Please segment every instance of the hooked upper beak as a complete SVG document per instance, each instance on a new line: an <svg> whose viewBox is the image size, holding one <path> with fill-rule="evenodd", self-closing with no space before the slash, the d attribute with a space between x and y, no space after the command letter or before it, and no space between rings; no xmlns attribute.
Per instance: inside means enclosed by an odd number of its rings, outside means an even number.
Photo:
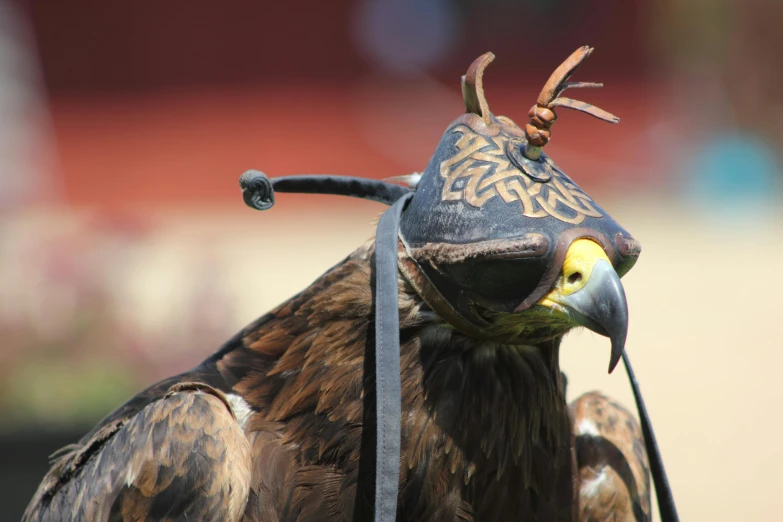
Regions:
<svg viewBox="0 0 783 522"><path fill-rule="evenodd" d="M611 356L609 366L610 374L621 358L627 336L628 322L628 310L625 292L618 276L603 249L596 243L587 239L580 239L571 244L567 252L561 275L554 288L538 304L564 313L575 323L607 337L611 340Z"/></svg>

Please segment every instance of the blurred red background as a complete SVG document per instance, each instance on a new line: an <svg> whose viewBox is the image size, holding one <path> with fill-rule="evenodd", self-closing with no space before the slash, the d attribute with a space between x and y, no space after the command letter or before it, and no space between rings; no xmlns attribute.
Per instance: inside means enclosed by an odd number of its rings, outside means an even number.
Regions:
<svg viewBox="0 0 783 522"><path fill-rule="evenodd" d="M103 4L78 0L66 3L36 2L30 8L30 21L35 29L59 156L60 198L70 204L103 206L184 203L237 203L235 176L251 166L275 175L319 171L385 177L423 168L443 129L460 111L459 77L476 56L491 49L498 57L487 73L488 96L495 111L523 121L538 91L556 64L586 42L598 49L579 77L604 81L610 88L585 94L594 102L623 116L623 126L612 128L575 114L568 116L551 148L567 143L568 153L561 161L566 169L588 156L578 178L587 185L598 183L606 173L602 161L611 142L613 163L646 164L650 153L638 140L658 105L647 42L650 36L643 19L651 14L642 1L615 0L597 3L553 2L546 7L527 2L434 2L431 11L407 2L375 8L348 1L286 3L245 1L217 3L206 0L162 2L115 2ZM374 16L416 15L420 11L436 26L434 31L420 23L399 22L400 28L409 27L421 46L433 48L427 61L410 65L422 49L403 45L389 57L379 55L363 32L379 32ZM640 178L644 171L622 172L623 178Z"/></svg>

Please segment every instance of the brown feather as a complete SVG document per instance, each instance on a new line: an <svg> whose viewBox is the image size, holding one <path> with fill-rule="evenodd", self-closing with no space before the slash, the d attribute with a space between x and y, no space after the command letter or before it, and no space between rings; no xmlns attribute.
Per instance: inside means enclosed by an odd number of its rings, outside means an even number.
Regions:
<svg viewBox="0 0 783 522"><path fill-rule="evenodd" d="M225 399L220 392L202 384L173 389L159 400L152 402L125 423L113 422L96 432L96 437L71 454L63 456L61 463L80 463L75 469L70 466L54 466L23 516L23 520L172 520L186 517L217 521L237 521L241 519L250 485L251 473L250 447ZM84 449L92 448L103 438L101 446L86 459L82 458ZM106 430L115 430L110 438L103 439Z"/></svg>
<svg viewBox="0 0 783 522"><path fill-rule="evenodd" d="M575 440L580 482L579 503L579 521L608 520L620 522L650 522L651 516L649 466L641 430L633 415L620 405L598 392L582 394L571 406L573 412Z"/></svg>

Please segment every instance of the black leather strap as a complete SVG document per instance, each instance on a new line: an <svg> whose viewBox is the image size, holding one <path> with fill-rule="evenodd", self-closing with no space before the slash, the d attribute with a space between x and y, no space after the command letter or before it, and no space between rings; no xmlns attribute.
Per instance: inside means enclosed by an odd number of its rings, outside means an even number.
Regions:
<svg viewBox="0 0 783 522"><path fill-rule="evenodd" d="M270 178L260 171L248 170L240 178L239 182L243 192L243 197L247 205L258 210L266 210L272 207L275 201L274 193L278 192L340 195L365 199L391 205L405 195L411 193L410 189L402 186L377 180L345 176L321 175L299 175Z"/></svg>
<svg viewBox="0 0 783 522"><path fill-rule="evenodd" d="M679 520L670 485L665 470L662 458L652 427L651 421L645 406L639 386L626 351L624 350L622 356L633 392L644 438L659 507L659 512L662 522L678 522Z"/></svg>
<svg viewBox="0 0 783 522"><path fill-rule="evenodd" d="M272 179L275 191L280 192L312 193L319 194L331 194L347 196L371 200L390 205L412 191L405 187L377 180L345 176L317 175L299 175L276 178Z"/></svg>
<svg viewBox="0 0 783 522"><path fill-rule="evenodd" d="M374 522L392 522L396 519L400 461L401 404L399 319L398 296L398 236L400 216L405 205L413 194L406 194L381 216L377 228L375 246L376 280L375 305L375 348L377 431Z"/></svg>

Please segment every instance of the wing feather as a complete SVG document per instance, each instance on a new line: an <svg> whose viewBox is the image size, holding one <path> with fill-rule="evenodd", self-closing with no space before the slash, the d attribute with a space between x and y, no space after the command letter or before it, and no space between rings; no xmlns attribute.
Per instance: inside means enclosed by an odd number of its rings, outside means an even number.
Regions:
<svg viewBox="0 0 783 522"><path fill-rule="evenodd" d="M205 384L180 383L171 387L165 396L147 405L129 419L118 419L103 426L88 440L60 456L34 496L23 517L23 521L87 520L106 521L188 519L210 521L235 521L241 519L248 496L251 472L250 446L227 401L221 392Z"/></svg>
<svg viewBox="0 0 783 522"><path fill-rule="evenodd" d="M579 521L649 522L651 518L649 465L639 424L631 413L616 402L597 392L591 392L583 395L570 405L574 420L574 428L577 463L579 471Z"/></svg>

